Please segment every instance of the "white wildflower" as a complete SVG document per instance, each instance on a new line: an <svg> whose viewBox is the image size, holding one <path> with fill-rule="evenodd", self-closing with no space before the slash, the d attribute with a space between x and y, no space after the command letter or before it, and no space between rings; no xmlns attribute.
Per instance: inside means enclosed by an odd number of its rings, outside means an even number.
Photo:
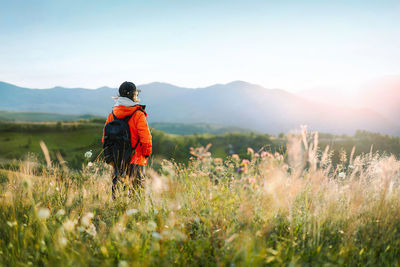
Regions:
<svg viewBox="0 0 400 267"><path fill-rule="evenodd" d="M123 261L119 261L118 266L119 267L129 267L129 265L127 261L121 260Z"/></svg>
<svg viewBox="0 0 400 267"><path fill-rule="evenodd" d="M152 237L156 239L161 239L161 237L160 233L156 232L152 232Z"/></svg>
<svg viewBox="0 0 400 267"><path fill-rule="evenodd" d="M88 167L92 167L93 165L93 163L92 162L88 162Z"/></svg>
<svg viewBox="0 0 400 267"><path fill-rule="evenodd" d="M81 224L86 227L88 227L90 223L91 219L93 219L94 215L93 213L89 212L87 213L83 216L81 220Z"/></svg>
<svg viewBox="0 0 400 267"><path fill-rule="evenodd" d="M128 216L131 215L135 214L139 211L136 209L130 209L126 211L126 213Z"/></svg>
<svg viewBox="0 0 400 267"><path fill-rule="evenodd" d="M45 208L40 208L38 212L38 217L41 219L46 219L50 216L50 212L49 209Z"/></svg>
<svg viewBox="0 0 400 267"><path fill-rule="evenodd" d="M86 157L84 158L91 158L93 153L92 154L92 150L88 150L90 151L85 152L84 156Z"/></svg>
<svg viewBox="0 0 400 267"><path fill-rule="evenodd" d="M77 222L76 220L68 220L63 223L63 228L68 232L69 232L73 231Z"/></svg>
<svg viewBox="0 0 400 267"><path fill-rule="evenodd" d="M86 230L87 233L92 236L95 237L97 233L95 226L92 224L90 224L88 228Z"/></svg>
<svg viewBox="0 0 400 267"><path fill-rule="evenodd" d="M10 228L11 227L17 226L17 222L15 221L12 222L8 221L7 220L7 224Z"/></svg>
<svg viewBox="0 0 400 267"><path fill-rule="evenodd" d="M61 209L57 211L56 216L60 217L65 215L66 214L64 210L62 209Z"/></svg>
<svg viewBox="0 0 400 267"><path fill-rule="evenodd" d="M340 172L338 175L338 177L343 179L344 177L345 179L346 174L344 172Z"/></svg>
<svg viewBox="0 0 400 267"><path fill-rule="evenodd" d="M149 221L148 224L148 228L150 231L154 231L157 227L157 224L153 221Z"/></svg>
<svg viewBox="0 0 400 267"><path fill-rule="evenodd" d="M350 165L348 166L350 169L354 169L356 167L354 165Z"/></svg>

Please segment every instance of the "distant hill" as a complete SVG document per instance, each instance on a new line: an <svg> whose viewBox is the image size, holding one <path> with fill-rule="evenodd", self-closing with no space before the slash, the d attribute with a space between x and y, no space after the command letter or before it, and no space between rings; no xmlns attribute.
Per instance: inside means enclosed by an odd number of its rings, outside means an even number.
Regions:
<svg viewBox="0 0 400 267"><path fill-rule="evenodd" d="M298 129L300 125L305 124L312 130L340 134L344 133L351 134L359 129L395 135L400 135L399 128L391 121L374 111L365 109L339 108L325 104L313 102L283 90L273 89L267 89L260 86L240 81L236 81L228 84L217 84L209 87L193 89L179 87L164 83L152 83L139 86L142 90L140 97L143 104L147 105L149 122L180 123L188 124L199 123L238 127L273 134ZM113 104L111 96L115 96L118 91L114 88L103 87L94 90L79 88L67 88L57 87L50 89L28 89L5 83L0 83L0 110L45 112L65 114L90 114L103 117L109 113Z"/></svg>

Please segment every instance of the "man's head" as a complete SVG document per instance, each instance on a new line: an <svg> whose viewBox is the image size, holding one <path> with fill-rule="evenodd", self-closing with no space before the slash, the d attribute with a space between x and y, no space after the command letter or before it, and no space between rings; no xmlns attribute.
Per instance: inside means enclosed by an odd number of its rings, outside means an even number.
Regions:
<svg viewBox="0 0 400 267"><path fill-rule="evenodd" d="M119 88L119 95L122 97L126 97L136 102L139 102L138 95L139 92L141 92L141 90L137 89L134 83L126 81L122 83Z"/></svg>

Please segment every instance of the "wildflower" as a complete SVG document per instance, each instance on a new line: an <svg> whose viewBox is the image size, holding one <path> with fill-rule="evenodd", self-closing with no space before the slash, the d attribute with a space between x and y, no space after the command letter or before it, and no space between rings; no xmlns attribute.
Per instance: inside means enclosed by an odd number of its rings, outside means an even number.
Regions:
<svg viewBox="0 0 400 267"><path fill-rule="evenodd" d="M345 178L346 174L344 172L340 172L338 176L340 178Z"/></svg>
<svg viewBox="0 0 400 267"><path fill-rule="evenodd" d="M83 216L81 220L81 224L86 227L88 227L90 223L91 219L93 219L94 215L93 213L89 212L87 213Z"/></svg>
<svg viewBox="0 0 400 267"><path fill-rule="evenodd" d="M161 236L160 233L156 232L152 232L152 237L159 240L160 238L161 240Z"/></svg>
<svg viewBox="0 0 400 267"><path fill-rule="evenodd" d="M84 156L86 157L84 158L91 158L92 156L92 150L88 150L90 151L85 152Z"/></svg>
<svg viewBox="0 0 400 267"><path fill-rule="evenodd" d="M95 226L92 224L90 224L88 228L87 227L86 232L90 235L94 237L95 235L96 237L97 232Z"/></svg>
<svg viewBox="0 0 400 267"><path fill-rule="evenodd" d="M119 267L129 267L129 265L127 261L121 260L123 261L119 261L118 266Z"/></svg>
<svg viewBox="0 0 400 267"><path fill-rule="evenodd" d="M157 227L157 224L153 221L149 221L148 224L148 228L150 231L154 231Z"/></svg>
<svg viewBox="0 0 400 267"><path fill-rule="evenodd" d="M38 217L41 219L46 219L50 216L50 212L49 209L45 208L40 208L38 212Z"/></svg>
<svg viewBox="0 0 400 267"><path fill-rule="evenodd" d="M68 220L63 223L63 228L68 232L69 232L73 231L77 222L76 220L70 221L72 220Z"/></svg>
<svg viewBox="0 0 400 267"><path fill-rule="evenodd" d="M236 161L239 161L240 159L238 155L236 154L232 154L232 159Z"/></svg>
<svg viewBox="0 0 400 267"><path fill-rule="evenodd" d="M57 211L56 216L59 217L64 216L65 215L65 211L62 209L61 209Z"/></svg>
<svg viewBox="0 0 400 267"><path fill-rule="evenodd" d="M88 162L88 167L92 167L93 165L93 163L92 162Z"/></svg>
<svg viewBox="0 0 400 267"><path fill-rule="evenodd" d="M251 162L250 161L246 159L243 159L242 162L242 164L247 165Z"/></svg>
<svg viewBox="0 0 400 267"><path fill-rule="evenodd" d="M354 169L356 167L354 165L350 165L348 166L350 169Z"/></svg>
<svg viewBox="0 0 400 267"><path fill-rule="evenodd" d="M139 211L136 209L129 209L131 210L127 210L126 213L128 216L134 214L135 214Z"/></svg>
<svg viewBox="0 0 400 267"><path fill-rule="evenodd" d="M261 155L262 159L263 158L267 156L267 152L266 151L262 151L260 155Z"/></svg>
<svg viewBox="0 0 400 267"><path fill-rule="evenodd" d="M249 183L255 183L256 181L256 179L252 177L248 179Z"/></svg>
<svg viewBox="0 0 400 267"><path fill-rule="evenodd" d="M247 153L253 155L254 154L254 150L252 148L248 147L247 149Z"/></svg>
<svg viewBox="0 0 400 267"><path fill-rule="evenodd" d="M10 228L11 227L17 226L17 222L15 221L12 222L8 221L7 220L7 224Z"/></svg>

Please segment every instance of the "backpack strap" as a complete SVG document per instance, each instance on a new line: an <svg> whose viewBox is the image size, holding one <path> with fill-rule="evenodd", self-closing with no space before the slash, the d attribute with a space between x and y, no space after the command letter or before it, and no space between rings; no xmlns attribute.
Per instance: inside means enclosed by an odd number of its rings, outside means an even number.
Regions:
<svg viewBox="0 0 400 267"><path fill-rule="evenodd" d="M112 114L115 121L116 120L118 119L113 112L112 110Z"/></svg>
<svg viewBox="0 0 400 267"><path fill-rule="evenodd" d="M137 111L141 109L137 108L131 115L126 116L123 120L128 123L128 122L135 113Z"/></svg>
<svg viewBox="0 0 400 267"><path fill-rule="evenodd" d="M123 120L124 120L127 124L135 112L134 112L130 115L129 115L122 119Z"/></svg>
<svg viewBox="0 0 400 267"><path fill-rule="evenodd" d="M143 111L139 108L137 108L132 114L127 116L122 119L119 119L122 120L124 120L127 124L128 122L137 110L139 110ZM114 120L119 120L114 113L113 114L113 110L112 113Z"/></svg>

